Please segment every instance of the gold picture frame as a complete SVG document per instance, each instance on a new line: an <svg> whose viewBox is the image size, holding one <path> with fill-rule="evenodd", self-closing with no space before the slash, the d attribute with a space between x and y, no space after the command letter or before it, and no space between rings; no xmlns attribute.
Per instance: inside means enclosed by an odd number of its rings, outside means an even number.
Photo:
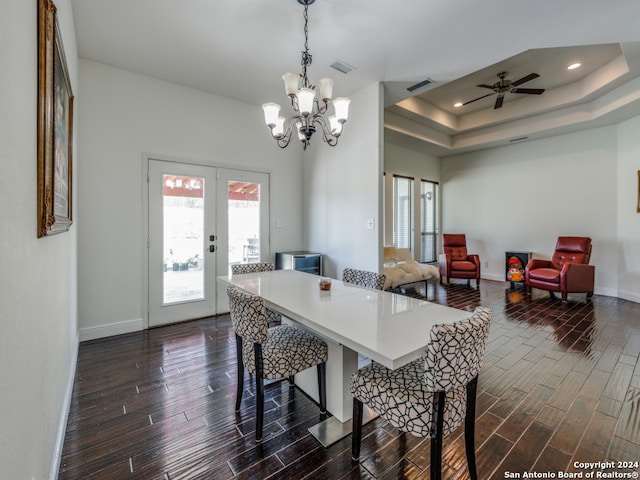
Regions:
<svg viewBox="0 0 640 480"><path fill-rule="evenodd" d="M41 237L69 231L72 222L72 151L73 129L73 96L61 37L56 16L56 8L52 0L39 0L38 5L38 114L37 137L37 177L38 215L37 236Z"/></svg>
<svg viewBox="0 0 640 480"><path fill-rule="evenodd" d="M637 212L640 213L640 170L638 170L638 196L637 194L638 201L637 208Z"/></svg>

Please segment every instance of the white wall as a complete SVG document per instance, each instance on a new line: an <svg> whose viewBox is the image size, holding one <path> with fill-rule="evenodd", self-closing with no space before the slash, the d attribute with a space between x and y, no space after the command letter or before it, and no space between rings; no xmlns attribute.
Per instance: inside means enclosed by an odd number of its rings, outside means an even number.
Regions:
<svg viewBox="0 0 640 480"><path fill-rule="evenodd" d="M143 257L146 253L143 247L143 154L147 153L206 164L253 168L271 173L271 252L302 248L302 153L294 148L280 149L271 138L260 107L205 93L90 61L80 60L79 131L78 153L82 160L78 183L79 249L79 321L82 339L141 329L147 322L142 319L145 275ZM282 220L283 228L273 228L274 219Z"/></svg>
<svg viewBox="0 0 640 480"><path fill-rule="evenodd" d="M0 177L0 251L4 252L0 274L0 409L0 477L10 479L36 479L57 478L57 459L63 438L77 351L76 302L76 251L77 221L69 232L39 239L36 234L37 94L38 55L37 32L37 0L3 2L0 18L0 137L0 163L2 170ZM73 92L78 91L77 56L70 0L57 0L58 16ZM81 164L74 151L74 168Z"/></svg>
<svg viewBox="0 0 640 480"><path fill-rule="evenodd" d="M325 254L325 274L335 278L341 277L344 267L352 267L376 272L381 270L382 242L382 159L383 155L382 86L377 83L356 92L352 97L348 121L336 147L330 147L324 144L317 133L304 155L305 215L306 244L308 249ZM368 229L367 223L371 218L374 222L374 229ZM292 144L288 148L297 148Z"/></svg>
<svg viewBox="0 0 640 480"><path fill-rule="evenodd" d="M617 238L618 242L617 247L618 288L619 296L640 302L640 214L637 210L640 192L638 173L640 168L640 116L620 124L618 129L619 137L618 148L619 152L617 178Z"/></svg>
<svg viewBox="0 0 640 480"><path fill-rule="evenodd" d="M636 180L633 162L637 163L639 145L637 137L638 120L619 126L608 126L531 142L456 156L442 158L443 232L466 232L470 251L479 254L483 263L482 277L497 280L504 280L504 251L509 250L533 251L534 257L550 258L558 235L584 235L593 238L592 264L596 265L596 293L617 296L640 302L637 288L640 263L638 256L640 215L634 213L636 204L631 191ZM627 286L618 283L626 278Z"/></svg>

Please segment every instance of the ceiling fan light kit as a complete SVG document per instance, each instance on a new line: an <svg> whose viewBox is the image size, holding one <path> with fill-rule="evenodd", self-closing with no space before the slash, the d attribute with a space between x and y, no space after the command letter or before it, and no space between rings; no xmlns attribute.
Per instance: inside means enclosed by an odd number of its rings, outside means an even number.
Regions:
<svg viewBox="0 0 640 480"><path fill-rule="evenodd" d="M302 67L302 73L286 73L282 76L285 86L285 91L290 100L294 113L288 120L280 114L281 105L271 102L262 105L266 123L279 147L287 148L295 129L298 138L306 149L313 134L318 130L322 133L323 140L331 146L337 145L338 139L342 133L343 125L347 121L350 99L345 97L332 99L334 81L329 78L323 78L317 81L317 85L310 84L307 74L307 68L313 60L308 47L308 6L313 4L316 0L297 0L304 8L304 34L305 40L301 63ZM334 114L325 118L331 103L334 108Z"/></svg>
<svg viewBox="0 0 640 480"><path fill-rule="evenodd" d="M480 88L484 88L492 90L492 92L461 104L463 106L493 95L498 95L494 105L494 109L502 108L504 97L507 93L512 94L528 94L539 95L543 93L546 89L534 88L518 88L518 86L539 77L538 73L531 73L515 81L508 80L507 77L508 73L503 71L497 74L500 80L492 85L484 84L476 85Z"/></svg>

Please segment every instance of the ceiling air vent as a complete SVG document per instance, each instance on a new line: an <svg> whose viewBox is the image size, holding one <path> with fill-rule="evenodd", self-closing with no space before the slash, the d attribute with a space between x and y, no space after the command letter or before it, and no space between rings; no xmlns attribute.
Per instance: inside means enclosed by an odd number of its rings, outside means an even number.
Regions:
<svg viewBox="0 0 640 480"><path fill-rule="evenodd" d="M413 91L421 88L434 82L435 81L429 78L426 78L426 79L408 87L407 88L408 92L413 92Z"/></svg>
<svg viewBox="0 0 640 480"><path fill-rule="evenodd" d="M346 74L356 68L346 63L339 60L336 60L334 63L330 64L330 67L344 74Z"/></svg>

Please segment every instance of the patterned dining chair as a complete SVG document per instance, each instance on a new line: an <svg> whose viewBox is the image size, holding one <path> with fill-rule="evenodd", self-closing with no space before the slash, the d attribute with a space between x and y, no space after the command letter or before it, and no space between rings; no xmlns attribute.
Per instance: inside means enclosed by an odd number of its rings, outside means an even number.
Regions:
<svg viewBox="0 0 640 480"><path fill-rule="evenodd" d="M272 262L261 262L259 263L233 264L232 263L231 268L232 275L263 272L276 270ZM269 327L280 325L282 321L280 313L267 308L267 321Z"/></svg>
<svg viewBox="0 0 640 480"><path fill-rule="evenodd" d="M354 284L361 286L374 289L382 290L385 284L386 278L385 274L380 274L373 272L349 268L345 268L343 272L343 282Z"/></svg>
<svg viewBox="0 0 640 480"><path fill-rule="evenodd" d="M253 273L269 271L273 271L275 268L273 262L261 262L257 263L231 264L232 275L238 274Z"/></svg>
<svg viewBox="0 0 640 480"><path fill-rule="evenodd" d="M430 332L430 339L423 357L395 370L391 370L375 362L355 372L351 379L350 390L354 398L353 413L352 460L359 461L362 433L363 403L393 426L414 436L431 438L431 479L441 480L442 446L443 436L449 434L464 422L466 455L469 475L472 480L477 480L475 456L475 406L478 374L482 365L492 312L489 308L478 307L470 318L450 324L438 324L433 326Z"/></svg>
<svg viewBox="0 0 640 480"><path fill-rule="evenodd" d="M255 376L256 400L256 427L255 438L257 443L262 441L264 410L264 379L273 379L292 378L295 374L317 365L320 412L326 413L326 363L328 352L327 344L314 335L292 325L284 325L268 328L265 308L262 298L230 285L227 289L232 323L235 332L238 355L242 360L237 369L237 391L235 409L239 412L244 384L244 367Z"/></svg>

